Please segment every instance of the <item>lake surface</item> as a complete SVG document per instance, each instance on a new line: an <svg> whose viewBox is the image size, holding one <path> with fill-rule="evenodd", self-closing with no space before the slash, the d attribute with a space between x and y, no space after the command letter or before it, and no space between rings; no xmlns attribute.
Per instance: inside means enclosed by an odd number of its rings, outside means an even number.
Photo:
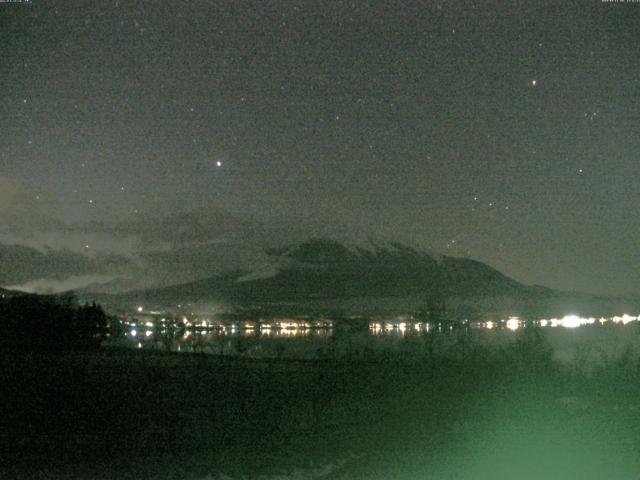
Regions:
<svg viewBox="0 0 640 480"><path fill-rule="evenodd" d="M156 349L177 352L240 356L251 358L287 358L310 359L341 358L365 359L373 355L399 355L420 357L428 348L431 353L449 354L452 350L476 343L483 345L500 347L507 345L517 339L527 326L538 326L559 360L570 361L578 356L581 361L596 361L619 356L627 351L640 351L640 324L638 316L625 315L608 318L594 318L569 316L525 322L516 317L496 321L476 322L464 322L456 324L433 324L402 317L384 321L333 321L322 319L274 319L262 321L241 321L226 323L199 321L182 328L168 327L161 319L141 316L127 320L122 335L109 339L108 344L138 349Z"/></svg>

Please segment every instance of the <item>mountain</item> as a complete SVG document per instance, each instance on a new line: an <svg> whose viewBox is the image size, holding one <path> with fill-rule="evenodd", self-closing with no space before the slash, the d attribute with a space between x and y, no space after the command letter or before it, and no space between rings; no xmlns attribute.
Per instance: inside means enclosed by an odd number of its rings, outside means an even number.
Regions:
<svg viewBox="0 0 640 480"><path fill-rule="evenodd" d="M313 314L339 311L351 315L405 314L415 312L430 299L437 298L446 301L448 310L466 318L493 313L497 315L541 315L571 312L598 315L624 304L623 300L602 298L584 294L558 291L539 286L525 285L480 262L469 259L437 255L395 242L372 242L350 244L324 238L318 238L290 246L264 251L269 260L257 269L231 269L206 279L159 289L141 290L108 298L110 304L143 304L154 307L171 306L185 303L214 306L217 312L255 308L279 314Z"/></svg>

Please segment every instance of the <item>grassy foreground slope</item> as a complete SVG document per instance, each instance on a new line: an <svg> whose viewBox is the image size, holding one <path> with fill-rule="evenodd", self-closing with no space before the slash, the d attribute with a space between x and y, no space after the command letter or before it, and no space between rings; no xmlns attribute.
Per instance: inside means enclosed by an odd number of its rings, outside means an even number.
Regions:
<svg viewBox="0 0 640 480"><path fill-rule="evenodd" d="M637 358L624 357L587 370L555 363L540 332L527 332L513 345L503 349L466 348L448 356L394 357L332 361L252 360L120 350L58 354L0 355L2 382L0 428L0 478L131 479L313 478L484 479L592 479L635 479L640 471L640 402L640 364Z"/></svg>

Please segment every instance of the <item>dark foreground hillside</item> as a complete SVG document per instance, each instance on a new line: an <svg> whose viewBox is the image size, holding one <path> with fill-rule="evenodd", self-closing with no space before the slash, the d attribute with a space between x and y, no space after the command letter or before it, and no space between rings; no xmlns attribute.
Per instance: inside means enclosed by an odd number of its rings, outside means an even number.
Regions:
<svg viewBox="0 0 640 480"><path fill-rule="evenodd" d="M37 351L60 352L75 350L89 350L99 348L106 336L110 320L101 307L95 304L80 305L74 296L44 296L25 294L18 294L0 297L0 348L5 351Z"/></svg>
<svg viewBox="0 0 640 480"><path fill-rule="evenodd" d="M640 469L640 373L638 359L624 358L590 371L555 364L537 331L507 349L491 350L469 348L447 358L434 358L427 353L421 358L371 358L366 362L251 360L119 350L58 354L40 353L1 355L0 478L75 479L308 479L426 479L637 479Z"/></svg>

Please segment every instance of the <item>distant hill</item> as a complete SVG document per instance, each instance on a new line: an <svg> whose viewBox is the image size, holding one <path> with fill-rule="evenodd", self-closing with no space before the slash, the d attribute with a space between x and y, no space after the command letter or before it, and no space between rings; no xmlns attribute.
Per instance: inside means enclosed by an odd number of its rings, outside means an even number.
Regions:
<svg viewBox="0 0 640 480"><path fill-rule="evenodd" d="M524 285L481 262L468 259L436 255L395 242L381 243L348 244L321 238L265 252L272 259L261 270L233 269L206 279L159 289L143 290L96 299L108 304L131 304L136 302L158 306L174 305L188 302L198 304L217 304L234 309L258 307L277 313L312 313L341 311L346 314L368 315L381 314L405 314L414 312L431 297L445 300L449 310L459 316L470 317L489 314L551 315L571 312L598 315L606 312L619 313L620 308L637 307L633 302L554 290L539 286Z"/></svg>

